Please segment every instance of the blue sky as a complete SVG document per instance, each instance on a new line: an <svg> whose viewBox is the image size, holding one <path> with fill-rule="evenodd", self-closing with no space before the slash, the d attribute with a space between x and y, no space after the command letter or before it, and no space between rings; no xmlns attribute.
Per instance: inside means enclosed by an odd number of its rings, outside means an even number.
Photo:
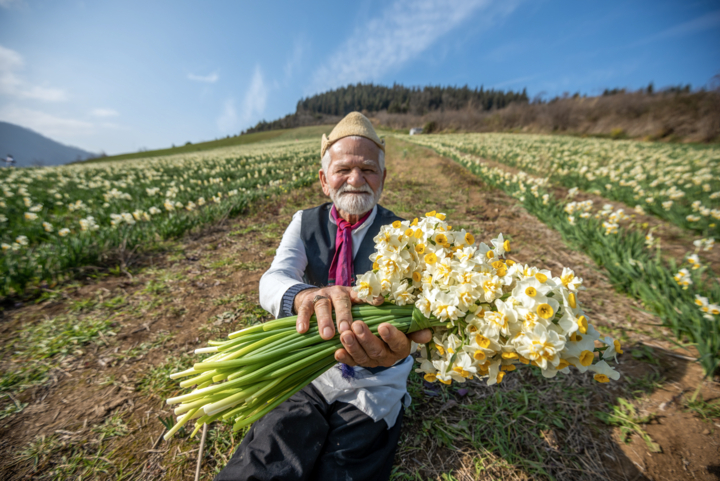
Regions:
<svg viewBox="0 0 720 481"><path fill-rule="evenodd" d="M720 1L674 1L456 0L402 0L354 2L118 1L0 0L0 119L28 127L61 142L97 152L117 153L163 147L233 135L262 119L271 120L293 112L299 98L355 82L481 86L517 90L526 87L530 96L581 92L592 96L612 87L640 88L652 81L656 87L689 83L698 88L720 73Z"/></svg>

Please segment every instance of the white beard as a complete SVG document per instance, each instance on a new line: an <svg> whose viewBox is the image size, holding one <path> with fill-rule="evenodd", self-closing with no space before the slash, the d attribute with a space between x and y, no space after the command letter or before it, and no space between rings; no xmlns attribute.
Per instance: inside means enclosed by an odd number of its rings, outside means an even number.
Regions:
<svg viewBox="0 0 720 481"><path fill-rule="evenodd" d="M330 188L329 196L335 205L337 209L344 211L352 215L361 215L370 211L378 202L382 193L382 185L377 192L373 192L369 185L365 184L362 188L354 188L346 183L336 190ZM345 192L364 192L364 194L348 194Z"/></svg>

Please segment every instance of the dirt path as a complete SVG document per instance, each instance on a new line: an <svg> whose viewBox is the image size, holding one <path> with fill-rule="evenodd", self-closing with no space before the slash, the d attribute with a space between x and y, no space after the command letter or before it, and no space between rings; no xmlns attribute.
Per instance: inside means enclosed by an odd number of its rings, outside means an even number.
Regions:
<svg viewBox="0 0 720 481"><path fill-rule="evenodd" d="M83 479L192 479L199 440L180 437L170 443L158 440L164 429L158 418L171 415L162 400L178 391L166 374L192 363L191 351L211 338L218 338L235 329L240 319L257 321L267 316L257 305L257 281L270 262L283 231L295 211L324 201L318 187L314 186L258 205L243 217L166 244L138 259L120 278L107 275L55 288L42 302L7 305L0 319L0 368L4 374L0 386L12 382L12 373L42 373L48 380L28 389L7 388L14 395L0 398L0 478L5 479L73 479L84 473ZM571 429L541 429L528 425L516 448L522 455L526 445L543 451L544 470L561 479L642 479L713 479L720 437L713 422L703 421L683 408L683 393L696 388L702 375L698 366L637 345L620 358L625 381L605 390L577 375L557 383L542 383L547 402L576 422ZM658 320L640 310L635 302L613 291L602 272L587 257L566 248L557 234L515 205L513 199L486 187L462 167L425 149L390 138L387 145L388 181L381 203L409 218L431 209L446 212L454 225L474 231L485 241L501 232L510 237L515 261L545 266L555 273L563 266L572 266L588 288L581 298L594 323L630 344L653 335ZM534 379L518 372L516 378L493 391L478 383L467 385L468 393L436 392L411 378L414 411L408 413L396 464L396 479L411 479L415 472L424 478L450 473L458 480L500 476L510 479L528 479L534 475L524 463L499 463L498 451L487 452L472 423L483 422L468 416L484 402L532 389ZM638 436L632 436L630 444L619 442L619 434L600 424L591 412L620 396L629 398L633 389L641 393L640 409L661 414L657 421L643 427L664 452L650 454ZM221 424L210 428L204 462L204 480L221 469L242 437ZM46 338L62 338L63 326L86 337L61 349L49 360L25 347ZM436 432L453 432L467 425L473 436L458 435L449 445L441 443ZM715 399L720 393L715 384L706 384L702 396ZM576 387L589 397L583 401L573 398ZM14 407L28 403L20 413L12 414ZM578 403L592 409L575 410Z"/></svg>

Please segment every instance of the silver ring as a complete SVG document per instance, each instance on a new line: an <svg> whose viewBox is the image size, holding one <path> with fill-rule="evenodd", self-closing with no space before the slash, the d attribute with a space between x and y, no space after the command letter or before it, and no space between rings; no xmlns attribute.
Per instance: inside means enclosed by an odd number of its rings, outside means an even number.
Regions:
<svg viewBox="0 0 720 481"><path fill-rule="evenodd" d="M313 305L315 305L319 300L324 299L328 299L327 297L320 295L316 295L313 300Z"/></svg>

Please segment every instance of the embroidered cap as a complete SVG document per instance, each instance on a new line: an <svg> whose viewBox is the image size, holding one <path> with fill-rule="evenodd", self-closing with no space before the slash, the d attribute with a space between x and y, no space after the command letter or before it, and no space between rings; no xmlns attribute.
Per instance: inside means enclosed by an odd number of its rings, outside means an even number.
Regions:
<svg viewBox="0 0 720 481"><path fill-rule="evenodd" d="M336 125L328 137L323 133L321 147L321 158L324 156L326 151L336 142L344 137L353 136L360 136L368 139L372 141L385 153L385 144L384 140L379 138L370 121L361 112L351 112Z"/></svg>

